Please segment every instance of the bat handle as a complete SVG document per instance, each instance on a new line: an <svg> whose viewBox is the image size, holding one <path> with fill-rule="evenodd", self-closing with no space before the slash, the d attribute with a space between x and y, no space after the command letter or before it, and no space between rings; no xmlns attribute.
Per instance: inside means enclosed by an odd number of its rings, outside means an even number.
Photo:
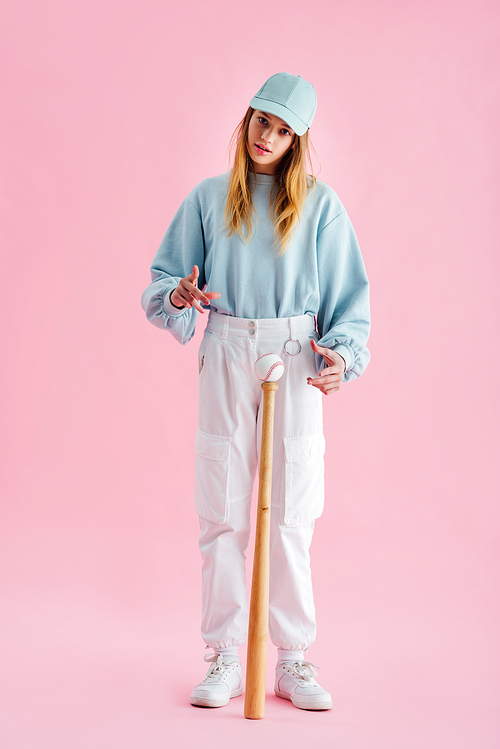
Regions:
<svg viewBox="0 0 500 749"><path fill-rule="evenodd" d="M263 407L262 434L259 473L259 483L255 545L250 604L244 715L250 719L259 719L264 716L267 660L269 596L269 554L273 445L273 434L275 393L278 388L277 382L265 382L261 385L263 392Z"/></svg>

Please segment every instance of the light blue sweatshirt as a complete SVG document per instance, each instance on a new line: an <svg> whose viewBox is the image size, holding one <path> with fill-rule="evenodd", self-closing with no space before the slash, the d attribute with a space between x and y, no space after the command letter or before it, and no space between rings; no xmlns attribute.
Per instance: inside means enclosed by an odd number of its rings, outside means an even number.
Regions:
<svg viewBox="0 0 500 749"><path fill-rule="evenodd" d="M196 264L200 273L198 284L201 289L222 294L220 299L211 300L210 308L220 313L248 319L264 319L290 317L308 314L316 317L320 345L335 350L346 362L345 382L361 375L368 363L370 355L366 347L370 324L368 281L355 233L345 210L334 191L319 180L308 196L301 219L285 254L278 256L279 246L274 243L274 229L269 208L274 176L252 173L253 201L256 213L251 240L246 244L238 234L228 238L223 228L229 173L201 181L184 200L169 226L151 266L152 281L142 296L142 305L148 318L154 325L169 330L183 345L192 338L199 313L194 309L178 309L171 304L170 295L181 279L189 275ZM325 366L323 358L318 355L318 372Z"/></svg>

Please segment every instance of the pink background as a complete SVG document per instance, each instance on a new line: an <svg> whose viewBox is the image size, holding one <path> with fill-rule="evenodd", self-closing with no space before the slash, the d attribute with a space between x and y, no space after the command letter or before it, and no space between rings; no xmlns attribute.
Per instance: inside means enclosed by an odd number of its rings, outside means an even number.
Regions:
<svg viewBox="0 0 500 749"><path fill-rule="evenodd" d="M0 745L5 749L93 749L181 746L225 747L299 743L339 749L496 749L500 746L499 679L498 327L499 5L493 2L304 2L239 4L227 1L21 2L2 9L2 187L1 394L2 432ZM316 531L312 560L320 631L309 658L321 666L321 682L333 693L335 709L322 715L300 711L269 694L264 721L244 721L242 699L217 712L191 708L187 696L205 672L199 626L198 526L192 496L196 418L197 340L184 348L147 322L139 304L155 251L179 202L199 180L227 170L227 143L251 96L268 76L284 69L314 82L320 103L311 135L322 165L320 177L337 190L356 228L373 287L372 363L363 378L325 401L328 505ZM269 651L269 691L275 652Z"/></svg>

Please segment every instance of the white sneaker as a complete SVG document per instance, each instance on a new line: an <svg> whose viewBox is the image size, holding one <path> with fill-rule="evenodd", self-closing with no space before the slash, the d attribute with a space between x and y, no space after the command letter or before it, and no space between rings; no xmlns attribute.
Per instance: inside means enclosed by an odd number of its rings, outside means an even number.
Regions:
<svg viewBox="0 0 500 749"><path fill-rule="evenodd" d="M190 702L193 705L209 707L220 707L228 704L229 700L242 694L243 677L241 664L238 657L230 657L215 653L206 655L203 660L212 663L204 679L191 693Z"/></svg>
<svg viewBox="0 0 500 749"><path fill-rule="evenodd" d="M311 710L326 710L332 708L333 704L331 696L314 680L317 674L310 662L304 660L292 662L283 661L278 663L276 667L275 694L279 697L290 700L296 708Z"/></svg>

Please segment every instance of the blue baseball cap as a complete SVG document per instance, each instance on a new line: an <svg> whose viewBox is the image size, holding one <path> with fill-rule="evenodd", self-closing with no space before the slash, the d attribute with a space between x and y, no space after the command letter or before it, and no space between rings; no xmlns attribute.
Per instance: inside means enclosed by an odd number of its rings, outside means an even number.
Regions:
<svg viewBox="0 0 500 749"><path fill-rule="evenodd" d="M286 73L277 73L269 78L251 100L250 107L279 117L289 125L296 134L302 135L308 130L313 120L317 105L317 99L314 86L300 76L296 76Z"/></svg>

